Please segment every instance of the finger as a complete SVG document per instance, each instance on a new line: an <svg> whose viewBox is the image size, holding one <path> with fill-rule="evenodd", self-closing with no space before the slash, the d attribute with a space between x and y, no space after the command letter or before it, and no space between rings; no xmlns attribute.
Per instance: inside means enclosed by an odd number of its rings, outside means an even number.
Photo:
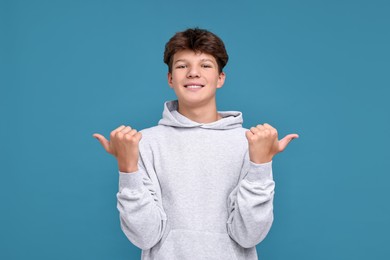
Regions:
<svg viewBox="0 0 390 260"><path fill-rule="evenodd" d="M121 131L121 130L125 128L125 127L126 126L122 125L120 126L112 131L111 130L110 137L111 138L115 137L116 133Z"/></svg>
<svg viewBox="0 0 390 260"><path fill-rule="evenodd" d="M126 141L131 143L132 144L137 144L137 146L140 141L142 137L141 133L138 133L134 128L134 132L133 130L124 136L124 137L126 140Z"/></svg>
<svg viewBox="0 0 390 260"><path fill-rule="evenodd" d="M279 141L279 150L280 152L284 150L291 141L296 138L299 138L299 135L297 134L289 134Z"/></svg>
<svg viewBox="0 0 390 260"><path fill-rule="evenodd" d="M130 137L130 138L134 136L137 132L137 130L136 129L132 129L124 135L128 138Z"/></svg>
<svg viewBox="0 0 390 260"><path fill-rule="evenodd" d="M247 139L251 138L254 134L250 131L246 131L245 134Z"/></svg>
<svg viewBox="0 0 390 260"><path fill-rule="evenodd" d="M252 127L250 128L250 132L252 132L254 134L258 133L260 130L256 125L256 127Z"/></svg>
<svg viewBox="0 0 390 260"><path fill-rule="evenodd" d="M266 123L262 125L265 127L263 128L269 130L270 132L273 136L277 136L278 133L276 129L270 125Z"/></svg>
<svg viewBox="0 0 390 260"><path fill-rule="evenodd" d="M128 134L134 136L137 132L137 130L136 129L132 129Z"/></svg>
<svg viewBox="0 0 390 260"><path fill-rule="evenodd" d="M260 130L266 129L265 128L263 125L259 124L255 127Z"/></svg>
<svg viewBox="0 0 390 260"><path fill-rule="evenodd" d="M112 132L116 131L114 132L120 131L126 127L123 125L120 126L112 131Z"/></svg>
<svg viewBox="0 0 390 260"><path fill-rule="evenodd" d="M272 130L275 129L275 128L270 125L271 124L265 123L263 125L264 128Z"/></svg>
<svg viewBox="0 0 390 260"><path fill-rule="evenodd" d="M139 142L142 138L142 133L140 132L136 132L138 133L134 134L134 136L137 140Z"/></svg>
<svg viewBox="0 0 390 260"><path fill-rule="evenodd" d="M93 133L93 137L97 139L101 144L106 151L110 153L110 144L109 142L103 135L95 133L94 135Z"/></svg>
<svg viewBox="0 0 390 260"><path fill-rule="evenodd" d="M124 134L130 133L129 132L133 129L129 126L127 126L120 131L120 132Z"/></svg>

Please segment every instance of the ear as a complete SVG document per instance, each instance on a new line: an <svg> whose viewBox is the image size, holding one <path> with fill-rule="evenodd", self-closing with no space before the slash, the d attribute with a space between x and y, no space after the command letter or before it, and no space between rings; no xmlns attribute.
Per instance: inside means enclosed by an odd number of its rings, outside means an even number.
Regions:
<svg viewBox="0 0 390 260"><path fill-rule="evenodd" d="M173 88L172 77L172 73L170 72L168 72L167 77L168 83L171 88Z"/></svg>
<svg viewBox="0 0 390 260"><path fill-rule="evenodd" d="M224 72L221 72L218 77L218 79L217 88L221 88L223 85L225 81L226 75Z"/></svg>

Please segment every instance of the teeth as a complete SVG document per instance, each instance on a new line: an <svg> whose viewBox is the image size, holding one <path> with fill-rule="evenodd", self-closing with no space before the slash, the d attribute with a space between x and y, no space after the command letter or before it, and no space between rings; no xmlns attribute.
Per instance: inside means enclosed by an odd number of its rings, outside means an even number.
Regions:
<svg viewBox="0 0 390 260"><path fill-rule="evenodd" d="M202 87L203 86L197 85L190 85L186 86L187 88L194 89L198 89Z"/></svg>

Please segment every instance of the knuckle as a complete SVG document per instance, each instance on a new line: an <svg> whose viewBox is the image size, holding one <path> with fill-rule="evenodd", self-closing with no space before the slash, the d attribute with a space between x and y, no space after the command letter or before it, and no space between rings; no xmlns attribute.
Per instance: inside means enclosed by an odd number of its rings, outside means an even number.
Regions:
<svg viewBox="0 0 390 260"><path fill-rule="evenodd" d="M132 137L130 140L130 143L133 144L137 144L138 142L137 138Z"/></svg>
<svg viewBox="0 0 390 260"><path fill-rule="evenodd" d="M112 132L111 130L110 137L110 138L114 138L116 133L116 132L114 129Z"/></svg>

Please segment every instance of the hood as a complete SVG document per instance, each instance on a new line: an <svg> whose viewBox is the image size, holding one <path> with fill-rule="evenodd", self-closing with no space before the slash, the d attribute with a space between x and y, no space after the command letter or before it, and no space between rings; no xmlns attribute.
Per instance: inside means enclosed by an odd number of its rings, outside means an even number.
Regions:
<svg viewBox="0 0 390 260"><path fill-rule="evenodd" d="M191 120L182 115L177 111L178 105L178 100L171 101L165 102L162 117L158 124L167 126L183 128L191 128L198 127L207 129L224 130L242 127L243 120L241 112L235 111L227 111L217 112L223 117L219 120L214 122L208 123L198 123Z"/></svg>

